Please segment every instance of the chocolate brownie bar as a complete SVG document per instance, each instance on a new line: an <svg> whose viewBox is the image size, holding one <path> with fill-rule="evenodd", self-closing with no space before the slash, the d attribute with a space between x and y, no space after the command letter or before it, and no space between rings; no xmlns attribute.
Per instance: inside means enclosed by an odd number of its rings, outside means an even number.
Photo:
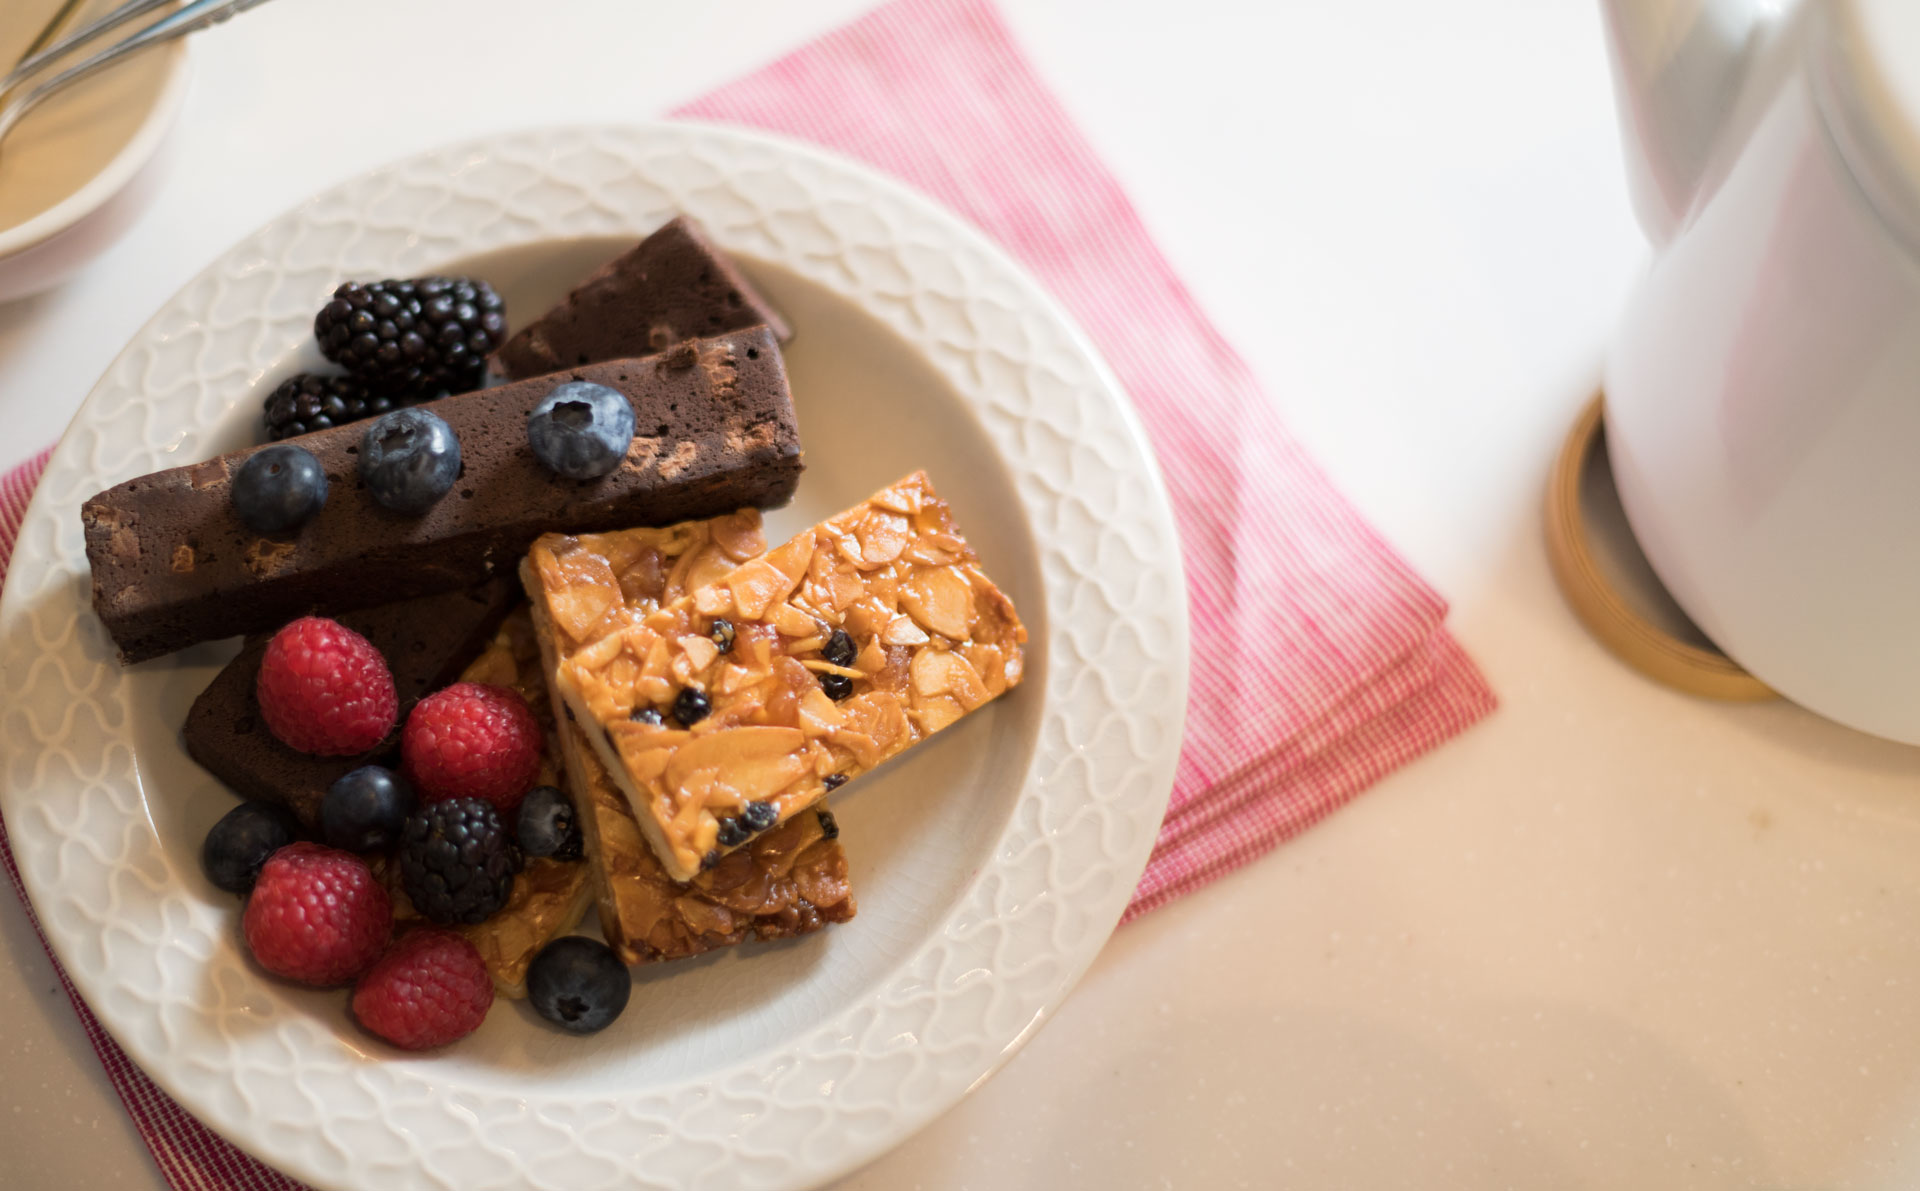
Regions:
<svg viewBox="0 0 1920 1191"><path fill-rule="evenodd" d="M783 342L791 333L786 322L693 220L680 215L641 241L637 247L599 269L552 310L518 332L492 356L495 371L515 379L600 361L661 351L674 342L764 324Z"/></svg>
<svg viewBox="0 0 1920 1191"><path fill-rule="evenodd" d="M356 459L367 425L348 425L286 439L314 453L328 477L331 492L322 511L296 533L272 540L247 530L233 510L230 479L256 448L128 481L91 498L82 508L95 609L130 664L203 641L276 627L316 608L331 613L475 586L497 572L511 573L521 554L541 533L658 524L783 503L790 498L802 467L798 430L780 352L768 328L757 328L686 342L652 357L607 362L442 399L431 406L459 437L465 465L454 490L422 516L401 515L380 506L357 479ZM634 407L639 430L622 465L606 478L562 480L534 458L525 428L529 413L557 384L578 378L622 391Z"/></svg>
<svg viewBox="0 0 1920 1191"><path fill-rule="evenodd" d="M259 718L254 684L270 634L253 636L192 704L183 731L185 746L194 760L242 797L284 804L311 828L323 793L340 775L393 751L393 737L363 757L319 757L301 753L279 742ZM501 576L470 590L429 596L343 614L337 619L368 638L388 661L402 708L398 724L420 697L451 682L488 643L522 593L512 576Z"/></svg>

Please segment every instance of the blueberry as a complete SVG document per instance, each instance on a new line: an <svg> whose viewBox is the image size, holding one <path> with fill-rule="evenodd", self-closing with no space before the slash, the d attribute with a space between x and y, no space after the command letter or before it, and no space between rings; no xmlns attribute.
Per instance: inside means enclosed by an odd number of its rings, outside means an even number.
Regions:
<svg viewBox="0 0 1920 1191"><path fill-rule="evenodd" d="M601 1030L618 1018L629 1000L632 986L630 973L606 944L583 936L567 936L550 943L535 956L526 975L528 1000L540 1015L569 1032L586 1035Z"/></svg>
<svg viewBox="0 0 1920 1191"><path fill-rule="evenodd" d="M740 818L749 831L758 833L771 827L778 821L778 809L772 804L765 801L749 801Z"/></svg>
<svg viewBox="0 0 1920 1191"><path fill-rule="evenodd" d="M681 689L672 706L671 713L683 727L691 727L709 714L711 710L711 703L708 697L699 691L690 687Z"/></svg>
<svg viewBox="0 0 1920 1191"><path fill-rule="evenodd" d="M846 774L834 773L826 776L823 780L824 790L830 792L845 784L849 780Z"/></svg>
<svg viewBox="0 0 1920 1191"><path fill-rule="evenodd" d="M557 386L536 406L528 418L527 429L530 446L541 463L562 477L579 480L599 478L616 470L624 460L636 430L634 412L626 397L611 387L583 381L570 381Z"/></svg>
<svg viewBox="0 0 1920 1191"><path fill-rule="evenodd" d="M373 498L386 508L410 515L423 514L451 490L461 470L461 447L451 427L436 414L421 408L411 407L393 411L373 420L363 435L358 464L360 476Z"/></svg>
<svg viewBox="0 0 1920 1191"><path fill-rule="evenodd" d="M722 853L716 848L708 851L702 858L701 867L702 871L710 870L718 866L722 858Z"/></svg>
<svg viewBox="0 0 1920 1191"><path fill-rule="evenodd" d="M416 797L405 780L382 766L366 765L351 771L334 782L321 800L319 815L321 837L330 846L356 852L386 851L398 844L404 823L416 806Z"/></svg>
<svg viewBox="0 0 1920 1191"><path fill-rule="evenodd" d="M822 657L833 665L850 668L857 652L851 636L842 629L834 629L822 650Z"/></svg>
<svg viewBox="0 0 1920 1191"><path fill-rule="evenodd" d="M832 813L824 810L817 811L818 822L824 837L829 840L837 839L840 833L837 821Z"/></svg>
<svg viewBox="0 0 1920 1191"><path fill-rule="evenodd" d="M279 805L257 802L245 802L226 813L209 832L203 844L202 865L209 880L217 887L228 892L244 894L250 890L264 862L278 849L298 839L301 833L299 823L289 811Z"/></svg>
<svg viewBox="0 0 1920 1191"><path fill-rule="evenodd" d="M551 786L538 786L528 793L519 808L516 835L519 846L526 855L568 861L581 859L583 843L574 806L559 789Z"/></svg>
<svg viewBox="0 0 1920 1191"><path fill-rule="evenodd" d="M844 700L852 694L853 687L852 680L844 675L832 673L823 673L818 676L822 690L834 701Z"/></svg>
<svg viewBox="0 0 1920 1191"><path fill-rule="evenodd" d="M655 726L662 726L664 721L660 712L656 709L649 707L636 707L629 715L630 721Z"/></svg>
<svg viewBox="0 0 1920 1191"><path fill-rule="evenodd" d="M729 652L734 644L736 633L735 627L729 619L723 617L713 620L710 630L710 638L722 654Z"/></svg>
<svg viewBox="0 0 1920 1191"><path fill-rule="evenodd" d="M752 834L740 817L718 819L718 833L715 841L721 846L728 848L736 847L745 842Z"/></svg>
<svg viewBox="0 0 1920 1191"><path fill-rule="evenodd" d="M264 447L249 457L234 476L230 492L236 514L246 527L260 535L276 535L296 529L321 511L328 494L327 476L315 456L302 447L283 443Z"/></svg>

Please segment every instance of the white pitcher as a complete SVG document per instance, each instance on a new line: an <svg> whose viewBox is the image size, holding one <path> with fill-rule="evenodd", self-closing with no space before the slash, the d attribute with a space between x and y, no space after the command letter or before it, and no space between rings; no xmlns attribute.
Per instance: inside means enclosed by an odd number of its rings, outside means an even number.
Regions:
<svg viewBox="0 0 1920 1191"><path fill-rule="evenodd" d="M1655 264L1631 302L1606 366L1607 437L1622 500L1644 552L1681 606L1724 651L1778 691L1817 712L1870 733L1920 744L1920 0L1604 0L1636 213L1656 248Z"/></svg>

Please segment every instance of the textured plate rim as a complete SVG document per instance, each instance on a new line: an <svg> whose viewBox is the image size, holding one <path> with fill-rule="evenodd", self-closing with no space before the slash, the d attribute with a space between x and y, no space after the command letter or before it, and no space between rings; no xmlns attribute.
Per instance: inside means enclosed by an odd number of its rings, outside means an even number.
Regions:
<svg viewBox="0 0 1920 1191"><path fill-rule="evenodd" d="M1043 289L980 233L909 188L870 169L806 145L761 133L686 121L609 127L554 127L483 137L408 157L332 186L238 241L164 304L108 369L84 403L49 463L48 473L22 521L10 584L0 598L0 661L32 667L22 694L36 690L49 668L102 719L96 730L76 729L69 713L59 726L67 735L55 739L37 727L23 697L0 720L6 778L0 796L24 879L48 937L79 990L122 1047L172 1096L232 1141L297 1178L324 1185L345 1185L367 1168L354 1165L342 1142L324 1127L322 1145L295 1145L273 1136L238 1105L251 1108L246 1092L214 1085L239 1073L216 1066L193 1069L172 1060L157 1035L159 1015L177 1004L126 998L99 937L108 923L74 923L71 893L60 894L71 864L107 865L93 850L117 843L124 849L101 879L109 889L123 875L159 859L159 842L144 814L103 825L121 829L119 841L83 834L89 821L84 811L62 824L28 803L28 777L50 751L50 742L97 744L101 770L81 786L110 795L113 775L106 771L116 746L132 756L127 716L113 714L112 692L125 688L107 666L78 654L76 634L101 633L85 605L84 563L75 566L78 494L169 461L171 455L197 443L197 426L167 430L163 439L143 424L148 442L115 464L102 464L97 434L125 414L136 361L152 365L154 351L192 334L188 322L216 307L222 278L244 276L272 249L283 265L331 202L365 212L418 182L409 172L442 178L455 197L485 202L485 196L459 195L454 162L484 168L519 154L545 158L544 167L514 161L507 171L536 188L553 180L566 152L723 164L709 186L670 194L672 207L694 211L734 248L788 267L859 303L868 294L818 261L783 255L787 249L758 224L797 213L818 223L833 203L869 204L897 222L879 229L912 281L907 298L930 290L922 269L937 269L946 291L986 305L1009 303L1022 319L1019 338L992 340L988 351L1040 375L1056 401L1065 392L1104 419L1075 463L1119 479L1131 504L1103 511L1102 531L1147 554L1146 582L1116 611L1104 643L1137 665L1132 703L1112 684L1110 671L1076 690L1075 700L1106 700L1127 717L1124 747L1069 750L1089 790L1065 789L1057 772L1041 800L1040 757L1027 772L1012 819L993 850L994 863L976 874L935 933L875 991L779 1053L752 1054L705 1081L704 1087L644 1090L651 1108L679 1113L668 1132L669 1145L723 1141L718 1158L660 1185L804 1187L850 1172L903 1141L1002 1066L1069 993L1116 925L1152 846L1171 786L1187 693L1187 618L1181 560L1164 482L1132 406L1087 339ZM1032 943L1039 924L1035 902L1070 916L1076 929L1064 932L1053 916L1051 940L1064 944L1045 978L1018 989L1013 1013L1002 1012L960 1042L971 1046L972 1058L939 1062L930 1084L899 1100L879 1129L851 1128L851 1115L865 1110L832 1100L782 1103L796 1066L847 1059L852 1079L880 1066L887 1056L862 1048L854 1035L829 1038L836 1027L847 1027L859 1012L903 1013L906 1007L879 1005L909 970L930 961L940 971L936 948L973 945L977 950L989 929ZM1080 888L1051 889L1049 865L1040 865L1041 886L992 888L990 878L1034 877L1038 850L1075 844L1092 829L1035 828L1067 794L1091 795L1107 766L1128 795L1106 807L1099 869L1084 872ZM1037 538L1045 522L1036 506L1037 460L1007 453L1010 431L996 428L985 380L944 359L940 336L910 307L869 311L929 356L987 427L1012 475ZM646 230L654 217L633 211L601 213L600 223L576 229L558 214L532 221L519 234L496 234L479 244L451 229L453 249L420 247L440 225L417 227L411 244L430 260L569 235ZM1042 715L1053 723L1061 690L1094 669L1061 656L1065 614L1073 599L1108 576L1045 571L1049 623L1048 709ZM488 1106L443 1085L375 1070L354 1071L357 1086L379 1103L389 1082L426 1097L429 1120L473 1129L472 1119ZM756 1145L770 1112L811 1115L816 1122L802 1139L834 1134L821 1148L805 1144L775 1154ZM928 1050L950 1041L937 1018L961 993L950 985L933 987L930 1030L914 1044ZM42 632L34 613L81 605L63 637ZM908 250L932 243L961 266L958 271L907 259ZM450 1186L453 1180L425 1167L384 1168L388 1176L414 1174L420 1186ZM1153 636L1166 647L1156 658L1128 650L1128 635ZM1003 989L1022 974L1007 968L997 945L988 956L1001 965L991 984ZM208 387L227 391L249 360L233 361ZM778 204L814 186L820 211ZM521 1102L522 1115L561 1114L562 1104ZM625 1177L662 1155L632 1153ZM82 436L93 434L94 457L80 460ZM750 213L726 210L727 202L760 202ZM310 1097L306 1070L288 1078ZM570 1138L569 1123L540 1120ZM621 1110L639 1114L638 1099L621 1101ZM906 1079L884 1073L873 1076L881 1085ZM490 1156L526 1158L519 1148ZM491 197L504 210L516 196ZM182 940L171 933L160 940L171 947ZM433 214L458 223L443 206Z"/></svg>

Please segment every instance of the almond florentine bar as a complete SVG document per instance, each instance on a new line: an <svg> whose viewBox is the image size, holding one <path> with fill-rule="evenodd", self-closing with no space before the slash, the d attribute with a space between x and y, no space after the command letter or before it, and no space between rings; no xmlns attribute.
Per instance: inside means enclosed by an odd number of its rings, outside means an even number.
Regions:
<svg viewBox="0 0 1920 1191"><path fill-rule="evenodd" d="M552 698L557 737L581 823L606 941L628 965L687 957L752 939L766 940L800 935L853 918L856 908L842 851L830 815L800 815L687 882L673 880L657 859L620 789L607 774L586 734L556 694ZM689 584L726 572L764 549L757 512L747 510L731 516L659 529L640 529L592 538L594 563L584 557L554 573L551 586L530 560L522 568L546 674L551 674L571 640L555 624L556 610L577 618L589 609L596 590L641 614L686 594ZM559 579L580 572L597 576L591 592Z"/></svg>
<svg viewBox="0 0 1920 1191"><path fill-rule="evenodd" d="M1021 681L1026 633L1011 602L985 575L924 473L916 473L764 554L731 568L685 561L688 595L662 605L632 595L617 563L635 549L632 533L543 537L529 556L559 647L551 678L667 871L676 881L689 879L739 846L817 803L830 790L958 720Z"/></svg>

